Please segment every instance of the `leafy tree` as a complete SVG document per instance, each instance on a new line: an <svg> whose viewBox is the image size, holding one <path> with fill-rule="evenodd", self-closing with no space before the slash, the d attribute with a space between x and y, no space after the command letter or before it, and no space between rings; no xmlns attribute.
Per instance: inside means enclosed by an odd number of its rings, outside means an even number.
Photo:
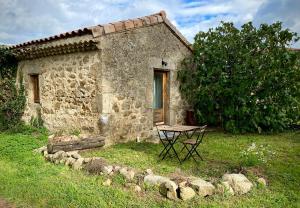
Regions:
<svg viewBox="0 0 300 208"><path fill-rule="evenodd" d="M21 123L21 117L23 113L25 105L26 99L24 93L24 87L20 78L20 86L18 89L15 85L16 81L17 61L15 57L11 52L11 51L5 48L0 48L0 130L5 130L16 126Z"/></svg>
<svg viewBox="0 0 300 208"><path fill-rule="evenodd" d="M184 60L182 70L179 71L178 76L181 92L194 107L197 119L201 123L205 123L216 126L221 126L226 130L232 132L246 132L279 131L298 121L300 113L300 72L299 53L289 50L288 48L292 42L296 42L299 38L296 33L291 32L287 29L283 29L280 22L269 25L263 24L258 28L254 27L251 22L245 24L239 29L234 26L233 23L226 23L222 22L220 26L207 32L200 32L195 36L194 51L193 56Z"/></svg>
<svg viewBox="0 0 300 208"><path fill-rule="evenodd" d="M13 77L16 75L17 67L17 61L15 57L12 52L5 47L3 46L1 47L0 45L0 79L11 77Z"/></svg>

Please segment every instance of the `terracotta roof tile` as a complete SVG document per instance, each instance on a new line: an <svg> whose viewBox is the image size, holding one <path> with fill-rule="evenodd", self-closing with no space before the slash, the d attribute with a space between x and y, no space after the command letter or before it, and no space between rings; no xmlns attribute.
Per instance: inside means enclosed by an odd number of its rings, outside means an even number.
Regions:
<svg viewBox="0 0 300 208"><path fill-rule="evenodd" d="M134 28L134 22L132 20L129 20L125 21L125 27L127 30L133 28Z"/></svg>
<svg viewBox="0 0 300 208"><path fill-rule="evenodd" d="M126 29L125 26L124 22L119 21L119 22L112 23L110 24L114 24L116 32L117 31L121 31L125 29Z"/></svg>
<svg viewBox="0 0 300 208"><path fill-rule="evenodd" d="M138 28L136 27L142 27L143 25L143 24L142 20L138 19L134 19L133 21L134 23L134 27Z"/></svg>
<svg viewBox="0 0 300 208"><path fill-rule="evenodd" d="M150 25L151 24L150 19L149 17L145 16L146 17L139 18L143 21L143 25Z"/></svg>
<svg viewBox="0 0 300 208"><path fill-rule="evenodd" d="M176 36L191 50L192 50L190 43L186 39L166 17L165 11L161 11L161 12L151 15L143 17L125 21L121 21L107 24L103 25L99 25L72 31L60 34L46 38L35 40L13 46L10 48L20 48L28 46L34 44L40 44L51 41L66 38L84 35L89 34L93 35L94 38L108 34L129 30L142 27L147 26L153 25L161 23L165 23L168 28L170 29L172 33Z"/></svg>
<svg viewBox="0 0 300 208"><path fill-rule="evenodd" d="M17 48L13 50L14 53L18 59L31 59L49 56L61 54L66 54L76 52L88 51L93 50L97 50L97 46L95 45L98 43L92 40L88 40L90 41L81 41L72 43L58 44L60 45L42 47L22 48Z"/></svg>

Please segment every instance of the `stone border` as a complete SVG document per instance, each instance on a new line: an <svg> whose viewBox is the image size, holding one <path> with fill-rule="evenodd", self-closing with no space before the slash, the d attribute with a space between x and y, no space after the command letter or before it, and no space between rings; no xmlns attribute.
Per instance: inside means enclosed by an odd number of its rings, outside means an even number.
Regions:
<svg viewBox="0 0 300 208"><path fill-rule="evenodd" d="M224 174L221 180L216 185L197 177L188 177L183 180L184 181L176 182L167 177L154 174L151 169L148 169L142 173L137 173L133 168L103 163L104 162L99 162L99 166L100 174L111 176L115 174L121 174L126 180L125 187L130 188L136 192L141 192L142 188L140 187L141 183L153 186L159 186L159 191L161 195L169 199L175 200L180 199L185 201L193 198L196 194L202 197L210 196L215 194L224 195L240 195L248 193L252 189L254 185L266 186L266 180L260 177L255 184L251 182L242 174ZM102 158L98 157L88 158L84 158L76 151L69 152L59 151L53 154L49 154L46 146L44 146L33 151L43 155L45 159L56 164L63 164L72 168L75 170L79 170L84 169L85 165L97 160L102 161L106 161ZM110 178L103 182L103 186L110 186L112 182Z"/></svg>

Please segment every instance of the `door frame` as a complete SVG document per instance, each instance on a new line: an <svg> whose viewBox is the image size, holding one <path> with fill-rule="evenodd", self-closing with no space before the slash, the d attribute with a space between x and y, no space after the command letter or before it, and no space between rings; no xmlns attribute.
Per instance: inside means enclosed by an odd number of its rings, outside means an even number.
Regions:
<svg viewBox="0 0 300 208"><path fill-rule="evenodd" d="M154 68L153 73L153 78L154 80L154 76L155 72L158 72L163 73L163 110L163 119L162 123L167 124L169 124L169 117L170 117L169 113L170 113L169 109L170 101L170 70L157 68ZM154 111L155 109L153 107L153 114L152 112L153 119L153 123L155 123L154 120ZM152 92L153 94L153 89ZM153 98L154 100L154 97ZM152 101L153 103L153 100Z"/></svg>

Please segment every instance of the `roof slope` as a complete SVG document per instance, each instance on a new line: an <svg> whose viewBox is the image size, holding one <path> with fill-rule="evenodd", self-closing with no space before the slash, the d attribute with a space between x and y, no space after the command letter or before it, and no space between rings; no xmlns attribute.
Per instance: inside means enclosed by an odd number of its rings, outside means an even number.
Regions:
<svg viewBox="0 0 300 208"><path fill-rule="evenodd" d="M34 40L20 44L12 46L11 49L16 49L25 47L44 43L61 39L89 34L91 34L94 38L98 37L117 32L120 32L139 28L164 23L179 40L187 47L192 51L191 45L186 39L176 28L166 17L165 11L161 11L151 15L129 20L115 22L102 25L98 25L84 28L64 33L36 40Z"/></svg>

